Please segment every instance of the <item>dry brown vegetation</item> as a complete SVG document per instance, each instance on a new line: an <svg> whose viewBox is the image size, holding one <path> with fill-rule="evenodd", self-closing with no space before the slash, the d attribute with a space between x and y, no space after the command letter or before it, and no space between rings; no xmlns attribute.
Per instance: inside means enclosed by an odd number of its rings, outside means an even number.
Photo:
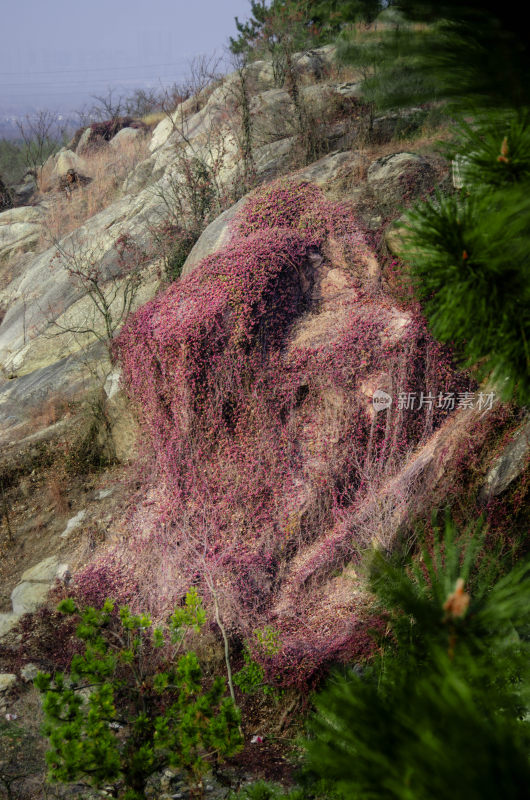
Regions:
<svg viewBox="0 0 530 800"><path fill-rule="evenodd" d="M148 139L143 138L136 142L122 142L119 147L105 146L83 156L86 166L86 176L92 179L91 183L84 187L76 190L69 195L65 193L55 195L48 208L43 226L42 241L43 245L49 246L49 243L63 237L80 226L87 220L106 208L115 201L126 176L131 173L135 166L148 156Z"/></svg>

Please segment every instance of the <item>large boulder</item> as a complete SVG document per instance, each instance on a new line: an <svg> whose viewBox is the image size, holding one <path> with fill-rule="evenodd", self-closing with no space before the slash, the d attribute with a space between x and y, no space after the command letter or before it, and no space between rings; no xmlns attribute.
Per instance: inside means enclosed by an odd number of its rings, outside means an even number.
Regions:
<svg viewBox="0 0 530 800"><path fill-rule="evenodd" d="M126 127L121 130L110 140L109 145L113 150L120 151L136 146L142 141L144 135L142 130L138 128Z"/></svg>
<svg viewBox="0 0 530 800"><path fill-rule="evenodd" d="M0 262L9 258L16 253L31 250L38 242L41 236L43 213L38 207L28 207L12 208L0 213Z"/></svg>
<svg viewBox="0 0 530 800"><path fill-rule="evenodd" d="M183 267L182 276L188 275L206 257L218 251L228 243L231 235L231 225L233 220L247 200L248 194L216 218L203 232L191 251ZM296 181L309 181L322 188L328 187L339 180L344 171L348 172L361 156L347 152L339 152L330 154L302 169L292 176ZM282 140L262 148L257 151L260 155L265 153L267 147L272 154L276 148L281 158L289 158L291 152L292 140ZM268 162L264 156L256 165L262 178L269 163L272 171L272 157Z"/></svg>
<svg viewBox="0 0 530 800"><path fill-rule="evenodd" d="M16 586L11 594L11 598L14 614L24 614L34 612L39 606L43 604L50 589L50 583L44 583L22 582Z"/></svg>
<svg viewBox="0 0 530 800"><path fill-rule="evenodd" d="M240 200L235 204L220 215L206 228L192 249L182 269L182 276L190 274L199 263L205 258L221 249L229 241L231 233L231 223L240 209L246 201L246 197Z"/></svg>
<svg viewBox="0 0 530 800"><path fill-rule="evenodd" d="M21 581L36 582L50 582L54 580L57 574L59 567L59 558L55 555L47 558L25 571L21 577Z"/></svg>
<svg viewBox="0 0 530 800"><path fill-rule="evenodd" d="M11 673L0 673L0 695L8 691L16 685L17 679L16 675Z"/></svg>
<svg viewBox="0 0 530 800"><path fill-rule="evenodd" d="M367 176L368 186L373 192L380 206L384 209L396 209L431 189L436 181L436 172L430 160L417 154L408 152L401 152L382 157L373 162L368 169Z"/></svg>
<svg viewBox="0 0 530 800"><path fill-rule="evenodd" d="M425 119L426 113L422 108L411 108L389 113L378 117L373 120L371 135L371 140L379 144L390 142L394 137L404 137L409 136L416 132Z"/></svg>
<svg viewBox="0 0 530 800"><path fill-rule="evenodd" d="M82 173L86 171L86 162L73 151L64 149L59 152L56 157L54 173L59 178L65 176L71 168L77 173Z"/></svg>
<svg viewBox="0 0 530 800"><path fill-rule="evenodd" d="M32 171L26 173L22 181L12 187L12 193L14 204L18 206L27 204L36 193L38 188L34 174Z"/></svg>
<svg viewBox="0 0 530 800"><path fill-rule="evenodd" d="M46 599L48 593L56 578L62 579L68 572L68 566L61 563L56 555L47 558L25 571L22 576L21 581L12 591L11 598L14 615L34 612Z"/></svg>
<svg viewBox="0 0 530 800"><path fill-rule="evenodd" d="M67 175L68 171L73 169L75 173L81 174L85 174L87 170L87 163L74 151L63 148L57 153L49 157L41 169L40 180L40 186L43 191L48 191L57 187L61 179Z"/></svg>
<svg viewBox="0 0 530 800"><path fill-rule="evenodd" d="M504 492L523 472L528 465L530 450L530 415L527 415L526 421L515 433L487 474L481 492L482 499L488 501Z"/></svg>
<svg viewBox="0 0 530 800"><path fill-rule="evenodd" d="M20 619L22 615L10 613L0 613L0 639L7 635L16 625Z"/></svg>

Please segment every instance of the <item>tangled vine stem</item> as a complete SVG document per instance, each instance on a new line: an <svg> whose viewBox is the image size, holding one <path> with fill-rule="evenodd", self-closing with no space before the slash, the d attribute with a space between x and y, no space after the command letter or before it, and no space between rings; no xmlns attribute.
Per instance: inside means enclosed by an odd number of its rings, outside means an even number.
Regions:
<svg viewBox="0 0 530 800"><path fill-rule="evenodd" d="M347 579L340 577L362 540L361 508L399 470L410 451L443 422L448 412L435 408L427 414L404 413L397 405L373 418L369 392L387 380L394 392L461 390L463 378L455 376L448 354L431 339L419 314L398 309L364 289L357 276L371 253L361 227L347 206L327 201L317 186L278 181L250 199L233 222L231 242L222 250L204 260L193 272L136 312L115 343L128 391L137 408L149 445L146 467L154 478L149 494L132 515L126 548L115 548L79 578L94 603L94 592L115 594L134 603L136 593L159 616L193 584L203 584L226 645L230 636L247 636L259 626L273 625L282 646L263 660L268 679L283 685L306 685L329 660L367 653L371 641ZM322 317L333 322L321 335L303 337L304 325L321 324L311 299L318 270L307 256L340 250L347 298Z"/></svg>

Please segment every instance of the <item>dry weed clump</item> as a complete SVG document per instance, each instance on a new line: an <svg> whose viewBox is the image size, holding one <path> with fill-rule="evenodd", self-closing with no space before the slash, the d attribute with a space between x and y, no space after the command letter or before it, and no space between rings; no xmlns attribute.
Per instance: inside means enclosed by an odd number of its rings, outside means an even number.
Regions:
<svg viewBox="0 0 530 800"><path fill-rule="evenodd" d="M43 244L47 245L60 239L83 224L87 220L110 205L116 198L124 179L134 168L139 163L147 157L147 139L143 138L138 142L122 142L119 147L114 148L110 145L101 147L88 153L84 158L87 164L86 176L92 179L90 184L74 191L70 195L62 194L56 195L49 207L43 225Z"/></svg>
<svg viewBox="0 0 530 800"><path fill-rule="evenodd" d="M61 514L66 514L69 510L70 506L68 501L67 486L67 476L62 468L58 465L48 473L46 488L50 504L56 513Z"/></svg>

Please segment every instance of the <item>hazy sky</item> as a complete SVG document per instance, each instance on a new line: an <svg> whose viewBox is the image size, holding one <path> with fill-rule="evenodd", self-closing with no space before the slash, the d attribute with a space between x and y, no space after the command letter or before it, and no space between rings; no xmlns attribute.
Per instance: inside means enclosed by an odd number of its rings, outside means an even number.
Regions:
<svg viewBox="0 0 530 800"><path fill-rule="evenodd" d="M229 35L235 32L234 17L247 18L251 3L243 0L0 0L0 115L24 108L51 108L62 111L78 109L89 100L91 94L104 94L109 86L118 86L120 93L140 86L166 84L178 81L186 71L186 62L195 55L217 51L221 56Z"/></svg>

